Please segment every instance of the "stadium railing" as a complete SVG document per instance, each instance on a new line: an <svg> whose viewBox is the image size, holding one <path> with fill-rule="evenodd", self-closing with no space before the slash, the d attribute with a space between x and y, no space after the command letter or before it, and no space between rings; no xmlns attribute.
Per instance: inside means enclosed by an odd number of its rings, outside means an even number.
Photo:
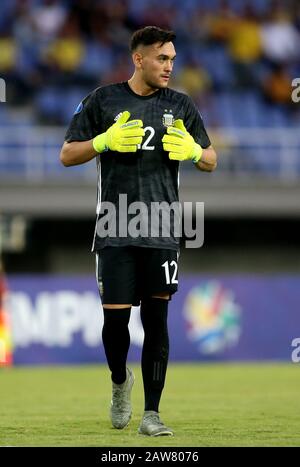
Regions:
<svg viewBox="0 0 300 467"><path fill-rule="evenodd" d="M237 177L241 179L251 179L253 175L278 181L296 180L300 179L300 132L294 128L222 128L208 130L214 146L218 153L218 168L213 177ZM95 165L91 163L75 167L70 170L66 170L59 161L59 151L64 138L65 130L60 127L19 127L13 126L3 128L0 132L0 180L19 179L23 182L41 181L46 180L47 182L78 178L84 182L95 181ZM181 164L181 171L188 174L192 168L191 164Z"/></svg>

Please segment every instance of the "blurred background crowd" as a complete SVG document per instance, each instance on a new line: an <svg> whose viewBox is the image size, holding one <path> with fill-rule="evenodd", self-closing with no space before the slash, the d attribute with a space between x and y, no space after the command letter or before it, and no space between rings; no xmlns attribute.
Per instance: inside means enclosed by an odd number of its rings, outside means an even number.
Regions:
<svg viewBox="0 0 300 467"><path fill-rule="evenodd" d="M205 246L198 251L185 251L182 256L184 270L212 269L237 270L296 270L300 267L298 226L300 221L300 103L292 101L293 79L300 78L300 0L11 0L0 0L0 77L6 81L6 102L0 102L0 236L7 271L91 271L91 260L86 253L89 249L94 227L96 182L95 162L66 169L59 161L59 153L67 127L79 102L97 86L129 79L134 69L128 47L131 34L138 28L151 24L175 30L177 57L170 86L191 95L202 115L211 140L218 153L218 170L208 175L194 170L192 164L181 164L181 200L203 201L205 205Z"/></svg>
<svg viewBox="0 0 300 467"><path fill-rule="evenodd" d="M181 2L174 0L81 0L2 0L0 22L0 76L10 83L7 100L9 105L0 107L0 125L23 118L28 123L67 125L76 106L86 94L99 85L127 80L133 70L128 44L132 32L138 28L153 24L165 28L173 29L177 35L176 45L177 56L172 87L187 92L199 106L208 127L241 126L297 126L300 122L299 106L295 106L291 100L291 84L293 77L300 76L300 2L296 0L285 1L275 0L238 1L234 0L186 0ZM11 108L19 109L27 106L26 113L10 113Z"/></svg>

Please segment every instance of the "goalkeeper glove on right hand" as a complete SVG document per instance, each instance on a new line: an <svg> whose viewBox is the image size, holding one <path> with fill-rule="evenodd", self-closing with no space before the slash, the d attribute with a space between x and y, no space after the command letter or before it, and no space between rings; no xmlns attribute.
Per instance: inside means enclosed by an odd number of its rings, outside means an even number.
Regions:
<svg viewBox="0 0 300 467"><path fill-rule="evenodd" d="M118 119L106 132L99 135L94 138L92 143L94 149L97 153L101 153L107 150L110 150L120 152L136 152L143 139L144 134L143 124L142 120L135 120L127 121L130 116L130 112L124 111Z"/></svg>

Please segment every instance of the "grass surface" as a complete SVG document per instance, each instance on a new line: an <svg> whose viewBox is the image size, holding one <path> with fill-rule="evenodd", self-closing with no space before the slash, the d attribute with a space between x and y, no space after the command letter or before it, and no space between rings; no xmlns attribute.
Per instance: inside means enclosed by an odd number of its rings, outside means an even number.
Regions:
<svg viewBox="0 0 300 467"><path fill-rule="evenodd" d="M133 416L129 426L123 430L112 430L108 415L111 387L108 371L105 366L7 368L0 370L0 445L21 446L176 446L300 446L299 387L300 379L299 364L252 364L176 365L169 365L167 381L160 408L162 420L176 431L174 437L149 438L136 434L143 408L143 393L140 367L133 366L136 378L132 396Z"/></svg>

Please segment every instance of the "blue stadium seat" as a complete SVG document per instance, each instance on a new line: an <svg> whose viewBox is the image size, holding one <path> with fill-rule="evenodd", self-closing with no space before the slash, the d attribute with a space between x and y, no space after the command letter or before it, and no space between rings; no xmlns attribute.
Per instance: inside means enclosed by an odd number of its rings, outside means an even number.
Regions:
<svg viewBox="0 0 300 467"><path fill-rule="evenodd" d="M35 105L38 111L39 115L43 116L50 119L56 119L60 116L61 102L64 97L64 92L61 88L51 87L47 87L39 91L35 99Z"/></svg>
<svg viewBox="0 0 300 467"><path fill-rule="evenodd" d="M289 119L285 111L281 108L277 106L269 106L269 111L268 111L270 118L270 126L277 127L288 127L289 125Z"/></svg>
<svg viewBox="0 0 300 467"><path fill-rule="evenodd" d="M220 88L228 87L231 83L233 79L232 69L230 60L227 52L223 46L219 46L217 47L212 47L200 49L200 51L198 47L197 54L197 61L205 67L209 73L213 80L215 87Z"/></svg>
<svg viewBox="0 0 300 467"><path fill-rule="evenodd" d="M84 71L85 75L92 77L98 78L105 72L113 68L114 60L113 53L110 47L104 45L94 41L90 41L85 44L86 49L85 51L85 55L80 65L79 70Z"/></svg>
<svg viewBox="0 0 300 467"><path fill-rule="evenodd" d="M223 126L233 126L232 110L232 106L231 97L230 93L223 92L214 95L215 107L217 111L217 117L220 125Z"/></svg>
<svg viewBox="0 0 300 467"><path fill-rule="evenodd" d="M10 119L10 114L9 109L7 105L2 105L4 104L0 103L0 125L3 126L9 125L11 124Z"/></svg>

